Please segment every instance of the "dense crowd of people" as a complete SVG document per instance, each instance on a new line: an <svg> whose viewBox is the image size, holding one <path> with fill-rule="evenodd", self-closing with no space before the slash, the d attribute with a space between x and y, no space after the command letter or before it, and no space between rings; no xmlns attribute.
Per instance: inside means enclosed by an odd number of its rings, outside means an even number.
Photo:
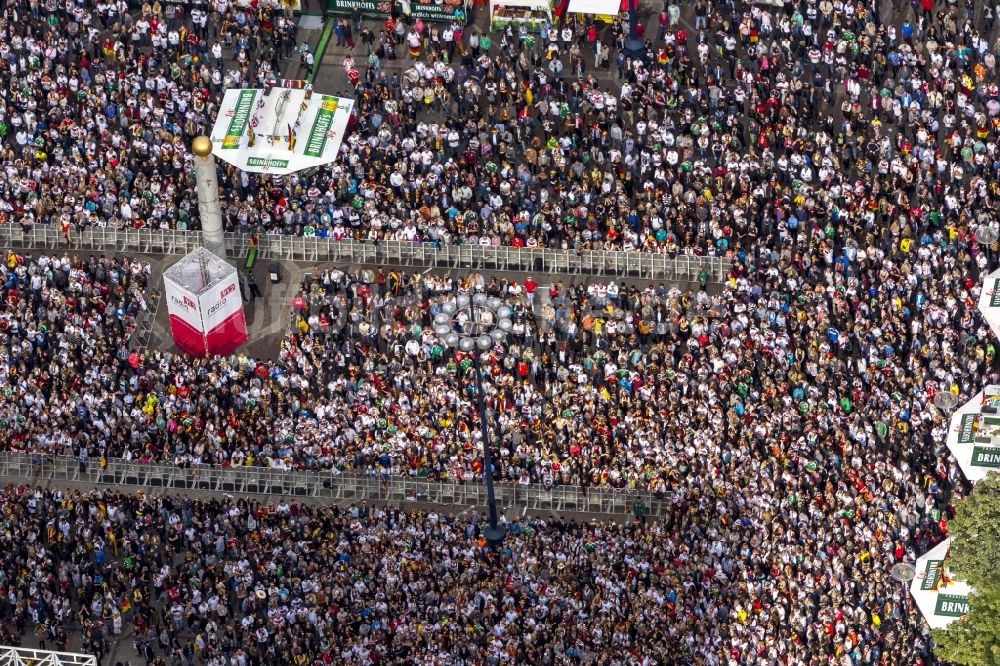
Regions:
<svg viewBox="0 0 1000 666"><path fill-rule="evenodd" d="M99 655L130 629L141 657L173 664L447 663L754 664L932 664L927 632L888 575L892 563L910 561L946 536L955 498L969 490L944 446L948 423L932 400L942 390L966 396L999 379L993 337L974 306L991 257L974 232L995 223L1000 117L992 7L929 1L883 13L873 4L806 0L781 6L666 2L645 61L623 57L621 25L602 33L573 18L536 34L391 21L341 24L347 71L358 71L358 119L337 163L312 175L279 179L223 169L224 214L229 228L344 238L719 254L735 265L721 288L625 283L564 284L475 274L431 275L319 267L307 276L294 302L296 317L276 359L194 359L163 351L130 352L140 313L150 308L149 266L134 259L9 253L0 269L0 412L6 450L177 464L269 467L476 482L482 474L477 372L491 423L495 472L500 482L642 489L670 498L668 518L627 525L518 522L500 552L484 549L476 520L357 507L350 510L111 495L81 497L11 488L3 498L2 632L64 644L75 631ZM224 88L259 84L295 51L295 26L274 3L216 2L210 6L5 2L0 20L0 214L6 223L198 228L186 146L207 127ZM478 357L447 347L433 325L451 299L481 292L510 307L511 331ZM477 314L462 310L451 318L463 331ZM407 64L401 75L381 63L397 57Z"/></svg>
<svg viewBox="0 0 1000 666"><path fill-rule="evenodd" d="M0 631L11 641L34 625L39 640L65 648L67 634L82 631L88 648L100 656L129 630L139 657L152 664L346 664L704 664L813 663L820 658L862 664L930 663L928 643L914 636L916 610L907 606L879 560L903 557L895 543L908 530L920 539L934 520L884 507L896 520L879 546L848 520L836 519L837 506L813 504L810 513L830 519L830 534L812 532L804 507L757 506L711 492L680 497L667 517L653 524L579 523L532 518L510 523L504 545L492 551L481 533L482 519L359 505L315 507L282 501L269 505L226 497L199 499L11 486L2 495L4 553L0 567ZM788 531L773 533L778 516L789 516ZM769 482L781 480L775 463Z"/></svg>
<svg viewBox="0 0 1000 666"><path fill-rule="evenodd" d="M469 275L459 279L381 271L350 274L334 269L309 274L295 303L299 313L277 361L265 363L242 357L196 360L153 350L142 355L123 352L123 331L78 298L81 316L45 331L47 349L26 342L51 316L46 308L11 306L9 331L22 337L23 357L0 368L8 449L79 456L84 463L113 457L191 465L263 465L476 482L482 473L473 358L445 347L432 328L446 301L480 291L510 306L512 327L505 342L479 357L493 432L495 464L500 481L646 489L668 495L678 514L669 523L650 526L675 539L676 551L662 560L678 590L667 635L645 639L686 650L710 663L757 663L776 654L797 664L829 649L867 663L912 663L899 657L926 654L927 645L887 576L888 564L913 558L945 535L954 492L963 493L956 464L940 447L948 425L930 400L938 389L970 393L992 376L993 345L972 305L977 289L954 259L980 249L956 242L935 244L925 260L941 272L885 269L876 285L863 259L843 270L829 268L830 286L808 285L808 272L779 255L758 257L753 271L741 268L720 294L651 286L524 284ZM125 279L119 309L142 307L145 270L135 261L119 272L99 260L47 259L48 265L69 266L69 286L12 252L7 263L26 278L7 282L14 303L69 303L75 285ZM704 615L739 618L726 635L706 633L700 622ZM622 663L638 663L611 643L604 647ZM418 648L425 657L451 644L433 642ZM456 312L454 325L464 331L471 313ZM654 587L649 598L662 600L669 590ZM597 635L613 641L615 623ZM657 566L632 552L629 561Z"/></svg>
<svg viewBox="0 0 1000 666"><path fill-rule="evenodd" d="M336 165L312 175L277 179L223 167L224 218L231 229L310 235L452 243L717 253L779 245L790 229L860 224L865 233L894 226L893 239L915 241L924 227L967 227L971 210L988 211L996 194L998 99L991 8L964 10L953 2L926 13L898 6L889 21L866 6L807 1L784 8L736 3L665 4L647 61L624 57L622 22L598 32L576 17L535 35L509 28L492 39L474 26L417 26L393 18L380 27L367 23L343 67L359 72L357 122ZM207 131L224 88L259 84L279 71L295 49L295 24L271 3L222 2L207 10L166 3L121 12L115 3L79 2L74 10L23 0L6 4L0 28L0 78L7 101L0 113L6 179L0 191L0 208L7 222L198 228L187 150L193 136ZM420 58L410 59L399 49L419 27ZM837 229L839 242L865 244L863 233ZM408 66L401 74L380 64L397 55Z"/></svg>
<svg viewBox="0 0 1000 666"><path fill-rule="evenodd" d="M278 3L217 0L208 7L196 3L146 2L135 10L123 0L84 0L69 3L40 0L10 0L0 8L0 164L5 176L0 183L0 223L18 223L27 229L36 223L78 229L94 226L122 228L198 228L196 199L190 170L190 140L209 131L225 88L257 86L280 71L282 61L294 56L296 25Z"/></svg>

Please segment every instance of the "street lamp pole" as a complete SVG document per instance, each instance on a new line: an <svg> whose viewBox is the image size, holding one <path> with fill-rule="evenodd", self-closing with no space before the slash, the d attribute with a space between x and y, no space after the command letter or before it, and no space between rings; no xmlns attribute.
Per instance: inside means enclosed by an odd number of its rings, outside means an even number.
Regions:
<svg viewBox="0 0 1000 666"><path fill-rule="evenodd" d="M495 494L489 423L482 380L482 374L479 359L479 352L473 352L473 365L476 376L476 384L478 409L481 422L484 474L484 480L487 492L488 526L485 530L485 537L492 547L496 547L503 541L505 530L503 526L499 525Z"/></svg>
<svg viewBox="0 0 1000 666"><path fill-rule="evenodd" d="M505 527L499 523L495 494L489 422L483 385L480 355L502 341L512 326L509 309L497 298L487 298L485 294L477 293L471 297L459 294L455 299L444 304L441 311L434 319L434 332L450 347L457 348L471 355L476 380L477 408L481 423L483 474L487 492L488 526L483 530L490 547L495 548L501 544L505 535ZM459 334L455 329L452 319L458 311L467 308L470 315L471 329ZM483 328L491 323L494 327L488 332ZM492 315L487 322L485 315L486 310Z"/></svg>
<svg viewBox="0 0 1000 666"><path fill-rule="evenodd" d="M646 54L645 42L638 35L638 23L637 4L638 0L629 0L629 34L624 43L624 50L626 55L633 58L644 58Z"/></svg>
<svg viewBox="0 0 1000 666"><path fill-rule="evenodd" d="M891 570L890 574L893 579L901 583L904 613L904 622L908 622L909 609L908 590L908 583L914 579L916 572L915 566L905 562L901 562L894 565Z"/></svg>

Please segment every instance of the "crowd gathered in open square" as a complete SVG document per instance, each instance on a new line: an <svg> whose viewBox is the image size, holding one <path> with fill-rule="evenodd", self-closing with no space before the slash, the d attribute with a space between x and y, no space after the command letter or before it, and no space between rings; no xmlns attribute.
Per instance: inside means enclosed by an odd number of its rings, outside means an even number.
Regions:
<svg viewBox="0 0 1000 666"><path fill-rule="evenodd" d="M997 382L996 344L976 308L982 275L996 264L975 232L996 222L999 117L994 8L965 1L904 3L888 15L873 3L825 0L763 4L666 1L644 60L624 57L622 22L600 32L574 17L534 33L419 24L402 17L363 25L343 64L356 77L357 117L337 163L309 175L263 176L221 167L223 215L230 230L349 239L728 256L734 265L724 284L561 283L551 278L316 268L303 280L277 360L189 357L130 345L151 298L152 269L142 258L11 250L0 265L0 429L4 451L73 456L93 466L109 460L271 468L478 484L484 474L476 371L482 380L498 483L648 491L671 502L666 519L590 523L534 518L513 521L501 550L486 547L481 518L361 506L335 508L10 486L1 498L0 637L62 647L74 639L102 658L129 633L134 663L224 666L296 664L924 665L934 664L927 628L888 571L940 542L967 483L943 445L949 422L932 400L941 391L966 396ZM275 2L129 5L105 0L9 0L0 17L0 222L61 227L67 238L87 227L199 229L189 143L208 130L225 88L259 85L299 55L294 22ZM481 292L509 306L513 325L504 340L477 358L444 345L433 324L450 299Z"/></svg>

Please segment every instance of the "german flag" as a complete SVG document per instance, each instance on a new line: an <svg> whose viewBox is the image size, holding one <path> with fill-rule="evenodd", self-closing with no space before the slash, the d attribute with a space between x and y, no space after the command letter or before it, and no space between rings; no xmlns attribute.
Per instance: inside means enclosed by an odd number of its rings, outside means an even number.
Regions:
<svg viewBox="0 0 1000 666"><path fill-rule="evenodd" d="M288 136L289 150L293 152L295 145L295 133L294 129L291 124L288 124Z"/></svg>

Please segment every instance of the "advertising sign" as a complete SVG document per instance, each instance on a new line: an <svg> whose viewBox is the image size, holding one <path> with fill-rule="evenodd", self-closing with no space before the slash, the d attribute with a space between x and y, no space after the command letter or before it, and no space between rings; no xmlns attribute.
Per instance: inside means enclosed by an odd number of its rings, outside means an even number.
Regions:
<svg viewBox="0 0 1000 666"><path fill-rule="evenodd" d="M225 281L215 285L200 296L200 305L202 309L202 318L206 332L220 325L235 313L242 310L242 296L237 281L237 274L235 270Z"/></svg>
<svg viewBox="0 0 1000 666"><path fill-rule="evenodd" d="M172 335L175 343L180 349L188 353L199 355L204 355L204 338L201 319L201 314L197 296L169 276L164 276L165 292Z"/></svg>
<svg viewBox="0 0 1000 666"><path fill-rule="evenodd" d="M243 139L253 111L256 98L260 91L251 89L239 90L233 105L225 114L228 119L227 129L223 138L222 148L226 150L239 149L243 143Z"/></svg>
<svg viewBox="0 0 1000 666"><path fill-rule="evenodd" d="M464 0L443 0L439 2L432 0L409 0L410 17L414 20L420 19L426 22L434 22L449 23L457 20L460 24L465 24L466 10ZM392 13L394 3L389 0L328 0L327 7L327 14L337 16L350 16L357 7L365 17L383 20L389 17ZM397 4L397 16L405 16L404 6L401 2Z"/></svg>

